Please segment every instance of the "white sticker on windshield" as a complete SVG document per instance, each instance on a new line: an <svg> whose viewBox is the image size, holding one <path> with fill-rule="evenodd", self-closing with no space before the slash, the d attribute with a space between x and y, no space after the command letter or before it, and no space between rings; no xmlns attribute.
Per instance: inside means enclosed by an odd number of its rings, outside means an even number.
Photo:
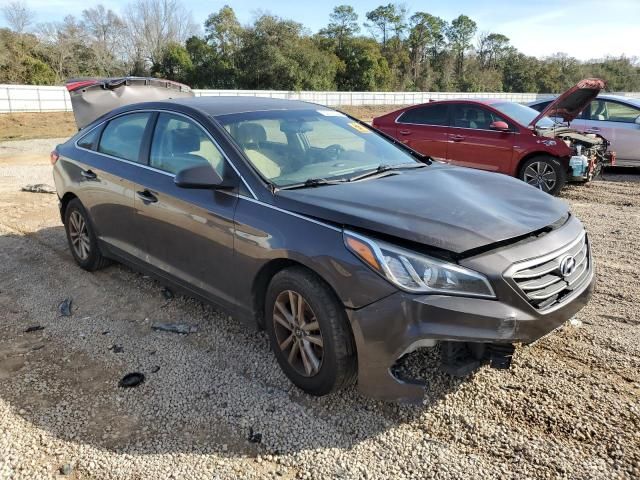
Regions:
<svg viewBox="0 0 640 480"><path fill-rule="evenodd" d="M343 117L345 117L345 115L340 112L333 110L325 109L327 110L317 110L317 112L324 116Z"/></svg>

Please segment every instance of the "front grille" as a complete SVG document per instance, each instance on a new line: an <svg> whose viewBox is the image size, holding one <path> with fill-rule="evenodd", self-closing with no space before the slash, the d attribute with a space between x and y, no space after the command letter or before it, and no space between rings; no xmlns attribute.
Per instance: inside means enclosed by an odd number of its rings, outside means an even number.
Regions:
<svg viewBox="0 0 640 480"><path fill-rule="evenodd" d="M591 262L587 237L583 235L577 242L564 252L550 259L545 257L539 262L528 263L526 267L515 272L512 278L531 304L540 310L545 309L561 302L574 291L582 287L590 276ZM572 264L572 268L567 268L568 264ZM564 274L562 269L564 261Z"/></svg>

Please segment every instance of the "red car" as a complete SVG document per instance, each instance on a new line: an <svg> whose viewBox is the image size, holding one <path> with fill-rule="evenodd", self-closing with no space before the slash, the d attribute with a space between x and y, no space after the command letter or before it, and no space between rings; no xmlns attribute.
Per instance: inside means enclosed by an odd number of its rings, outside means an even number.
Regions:
<svg viewBox="0 0 640 480"><path fill-rule="evenodd" d="M595 98L605 85L600 79L586 79L559 96L541 112L520 104L503 100L460 100L438 101L404 108L374 119L373 126L433 159L463 166L499 172L520 178L527 183L551 194L557 194L567 181L590 181L603 165L614 162L614 154L607 153L609 142L600 135L576 132L568 124Z"/></svg>

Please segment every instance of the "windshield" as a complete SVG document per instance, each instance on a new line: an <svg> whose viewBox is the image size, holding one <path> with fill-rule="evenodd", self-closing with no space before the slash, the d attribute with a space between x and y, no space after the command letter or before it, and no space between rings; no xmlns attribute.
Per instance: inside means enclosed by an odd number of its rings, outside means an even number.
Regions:
<svg viewBox="0 0 640 480"><path fill-rule="evenodd" d="M526 127L541 113L530 107L522 105L518 103L510 102L494 103L491 106ZM542 128L548 128L553 127L556 125L554 121L545 116L537 122L536 126Z"/></svg>
<svg viewBox="0 0 640 480"><path fill-rule="evenodd" d="M312 179L335 180L347 180L368 171L374 171L380 168L419 163L414 157L365 126L336 111L325 109L312 110L285 110L250 112L215 117L231 135L244 152L248 159L262 176L279 187L292 185Z"/></svg>

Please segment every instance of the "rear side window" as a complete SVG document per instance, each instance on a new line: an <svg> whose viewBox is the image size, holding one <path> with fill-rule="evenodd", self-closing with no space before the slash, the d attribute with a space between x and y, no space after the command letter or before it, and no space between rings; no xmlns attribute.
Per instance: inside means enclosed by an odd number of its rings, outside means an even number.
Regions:
<svg viewBox="0 0 640 480"><path fill-rule="evenodd" d="M551 102L552 101L546 101L544 102L539 103L531 105L530 104L530 108L532 108L538 111L538 112L542 112Z"/></svg>
<svg viewBox="0 0 640 480"><path fill-rule="evenodd" d="M217 171L220 176L224 177L224 163L222 154L201 127L184 117L165 113L161 113L158 118L153 137L150 155L150 166L176 175L181 170L190 167L209 164Z"/></svg>
<svg viewBox="0 0 640 480"><path fill-rule="evenodd" d="M397 120L398 123L404 123L428 125L443 126L448 126L448 105L438 104L439 105L434 105L415 108L406 111Z"/></svg>
<svg viewBox="0 0 640 480"><path fill-rule="evenodd" d="M110 121L105 127L100 140L98 151L107 154L130 161L141 163L140 154L140 149L142 142L145 129L151 115L148 111L144 113L134 113L121 116Z"/></svg>
<svg viewBox="0 0 640 480"><path fill-rule="evenodd" d="M96 143L100 129L99 127L95 128L85 135L78 140L77 144L78 146L86 149L95 150Z"/></svg>

